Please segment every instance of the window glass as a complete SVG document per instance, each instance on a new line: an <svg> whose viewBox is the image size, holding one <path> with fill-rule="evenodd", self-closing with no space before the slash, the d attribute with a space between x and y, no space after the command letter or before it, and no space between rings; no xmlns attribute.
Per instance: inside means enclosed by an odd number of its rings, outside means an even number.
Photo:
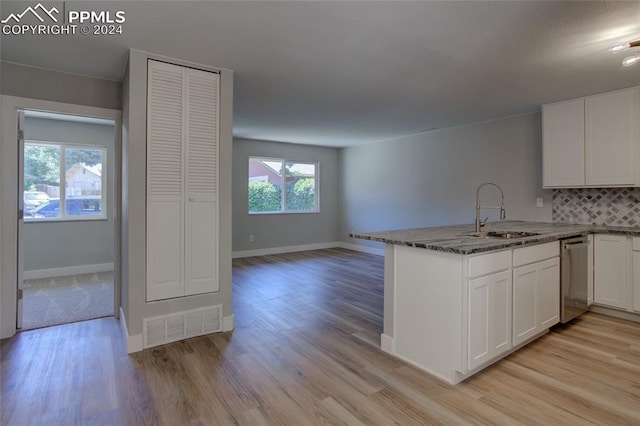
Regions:
<svg viewBox="0 0 640 426"><path fill-rule="evenodd" d="M106 180L103 171L107 153L103 148L71 146L45 143L26 142L24 153L24 220L58 220L104 218L104 202L106 195L103 190L103 185ZM61 206L60 199L64 199L65 203Z"/></svg>
<svg viewBox="0 0 640 426"><path fill-rule="evenodd" d="M250 157L249 164L248 210L250 214L255 213L281 213L304 212L318 212L317 186L318 178L318 168L317 163L294 162L281 159Z"/></svg>
<svg viewBox="0 0 640 426"><path fill-rule="evenodd" d="M292 211L315 211L315 190L316 164L286 162L285 167L285 180L286 184L285 210Z"/></svg>
<svg viewBox="0 0 640 426"><path fill-rule="evenodd" d="M66 206L69 206L66 212L68 216L101 216L102 214L99 202L102 198L102 157L103 151L100 149L92 149L66 148L65 153L65 197L67 201Z"/></svg>

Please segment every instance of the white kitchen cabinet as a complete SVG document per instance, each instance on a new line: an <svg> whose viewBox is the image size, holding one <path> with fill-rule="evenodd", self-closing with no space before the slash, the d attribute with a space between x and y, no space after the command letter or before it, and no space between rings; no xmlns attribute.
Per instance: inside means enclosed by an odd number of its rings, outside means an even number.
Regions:
<svg viewBox="0 0 640 426"><path fill-rule="evenodd" d="M640 237L633 237L632 266L632 310L640 313Z"/></svg>
<svg viewBox="0 0 640 426"><path fill-rule="evenodd" d="M512 283L511 270L502 272L470 280L468 284L468 368L471 370L487 362L511 348L511 299Z"/></svg>
<svg viewBox="0 0 640 426"><path fill-rule="evenodd" d="M588 97L585 100L585 140L586 186L621 185L633 185L635 181L635 157L636 141L635 128L636 124L635 107L635 88L622 90Z"/></svg>
<svg viewBox="0 0 640 426"><path fill-rule="evenodd" d="M639 110L636 98L640 99L640 88L631 88L552 104L543 105L543 188L582 187L640 186L640 151L637 133Z"/></svg>
<svg viewBox="0 0 640 426"><path fill-rule="evenodd" d="M545 105L542 106L543 133L543 187L576 187L585 185L585 162L584 125L585 121L584 110L584 98Z"/></svg>
<svg viewBox="0 0 640 426"><path fill-rule="evenodd" d="M619 235L597 234L594 239L594 303L627 310L629 306L629 290L630 286L629 265L630 251L628 237L623 235Z"/></svg>
<svg viewBox="0 0 640 426"><path fill-rule="evenodd" d="M159 300L217 291L218 287L218 112L219 74L150 60L148 66L147 138L147 301Z"/></svg>
<svg viewBox="0 0 640 426"><path fill-rule="evenodd" d="M513 346L517 345L548 329L559 321L560 265L558 254L559 244L556 242L514 250L514 266L519 258L520 264L529 263L523 266L515 267L513 271Z"/></svg>

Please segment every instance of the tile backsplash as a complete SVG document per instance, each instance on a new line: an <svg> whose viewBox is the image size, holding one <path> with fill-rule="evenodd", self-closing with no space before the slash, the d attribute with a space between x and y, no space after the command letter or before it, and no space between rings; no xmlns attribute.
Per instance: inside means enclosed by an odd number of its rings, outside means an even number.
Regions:
<svg viewBox="0 0 640 426"><path fill-rule="evenodd" d="M559 223L569 223L620 226L640 226L640 188L587 188L583 189L553 189L552 206L552 221Z"/></svg>

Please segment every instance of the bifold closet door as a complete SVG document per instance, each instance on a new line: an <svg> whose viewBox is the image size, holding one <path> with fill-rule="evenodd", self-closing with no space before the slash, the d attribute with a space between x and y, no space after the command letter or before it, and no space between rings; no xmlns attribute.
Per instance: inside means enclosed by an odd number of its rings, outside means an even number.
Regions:
<svg viewBox="0 0 640 426"><path fill-rule="evenodd" d="M219 74L192 69L188 69L186 85L186 162L185 247L185 295L189 295L219 291L218 274L218 121Z"/></svg>
<svg viewBox="0 0 640 426"><path fill-rule="evenodd" d="M184 159L185 107L184 84L186 76L186 68L155 61L149 61L148 66L147 122L147 300L151 301L184 296L184 201Z"/></svg>

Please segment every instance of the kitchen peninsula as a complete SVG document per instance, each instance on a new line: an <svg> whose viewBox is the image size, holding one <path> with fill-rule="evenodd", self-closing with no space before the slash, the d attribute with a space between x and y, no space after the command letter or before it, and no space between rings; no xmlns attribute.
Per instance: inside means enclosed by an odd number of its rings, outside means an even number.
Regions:
<svg viewBox="0 0 640 426"><path fill-rule="evenodd" d="M630 234L629 228L601 228L592 226L513 221L487 224L486 232L479 237L475 234L473 224L369 233L352 233L351 237L385 243L384 328L381 338L382 349L453 384L460 382L544 334L559 321L560 244L558 240L598 232ZM503 238L487 237L492 231Z"/></svg>

